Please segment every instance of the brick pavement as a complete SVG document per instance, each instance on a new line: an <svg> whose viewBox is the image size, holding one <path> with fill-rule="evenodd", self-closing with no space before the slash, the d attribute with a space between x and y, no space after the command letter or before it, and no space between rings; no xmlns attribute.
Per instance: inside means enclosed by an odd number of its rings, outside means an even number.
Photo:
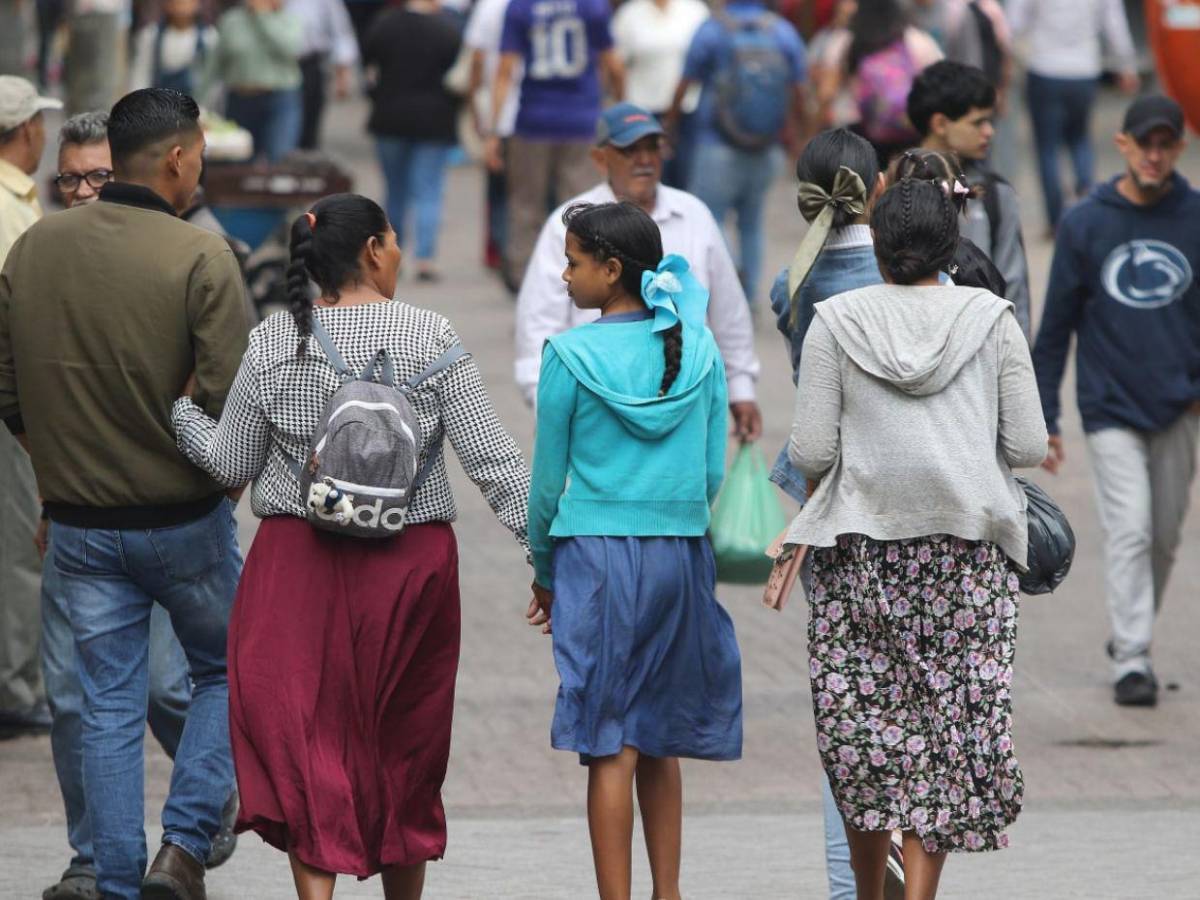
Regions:
<svg viewBox="0 0 1200 900"><path fill-rule="evenodd" d="M1119 710L1111 704L1102 646L1107 634L1099 566L1098 533L1078 421L1071 412L1065 422L1069 467L1059 479L1041 478L1070 513L1080 542L1074 573L1059 594L1023 601L1015 692L1018 751L1027 776L1027 812L1013 832L1013 850L951 861L945 896L1022 897L1199 897L1198 866L1183 839L1200 825L1200 683L1194 651L1200 616L1193 599L1200 576L1200 516L1189 519L1177 572L1158 630L1155 660L1162 680L1179 684L1154 711ZM458 470L454 480L461 508L463 643L453 750L445 796L451 819L451 859L432 870L429 897L585 897L590 890L590 868L582 817L584 773L571 756L549 751L548 732L556 683L547 640L522 623L529 578L517 547ZM688 764L685 777L689 812L685 883L694 897L818 897L822 878L818 775L806 673L804 608L795 604L781 615L762 610L752 589L722 587L718 593L735 620L744 657L746 755L739 765ZM511 381L512 305L498 284L480 270L482 180L476 170L458 169L450 175L442 256L447 279L435 288L404 281L399 295L448 314L477 358L503 420L528 450L534 424ZM46 739L0 743L0 898L35 897L66 861L62 816ZM214 899L289 896L286 868L281 858L250 837L228 868L213 875ZM764 365L761 400L766 417L765 452L780 447L790 423L791 388L787 365L771 323L759 317L759 343ZM329 128L329 145L354 163L360 191L380 196L380 180L362 135L363 109L352 104L335 109ZM767 261L773 269L787 262L800 233L789 175L769 199ZM1040 303L1050 252L1040 235L1039 198L1032 163L1017 182L1026 210L1036 303ZM156 821L170 766L148 743L148 821ZM1096 134L1114 131L1121 104L1110 97L1102 103ZM378 887L347 882L339 896L378 896ZM1115 153L1101 142L1100 172L1116 171ZM1200 182L1200 158L1192 149L1183 168ZM243 508L243 537L249 541L254 524Z"/></svg>

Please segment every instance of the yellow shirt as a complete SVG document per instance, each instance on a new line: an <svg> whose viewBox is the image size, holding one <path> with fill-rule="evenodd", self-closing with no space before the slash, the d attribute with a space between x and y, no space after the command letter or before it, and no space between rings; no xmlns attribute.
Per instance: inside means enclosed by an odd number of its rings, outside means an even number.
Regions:
<svg viewBox="0 0 1200 900"><path fill-rule="evenodd" d="M42 210L37 197L36 184L32 178L6 160L0 160L0 266L2 266L12 246L20 236L42 216Z"/></svg>

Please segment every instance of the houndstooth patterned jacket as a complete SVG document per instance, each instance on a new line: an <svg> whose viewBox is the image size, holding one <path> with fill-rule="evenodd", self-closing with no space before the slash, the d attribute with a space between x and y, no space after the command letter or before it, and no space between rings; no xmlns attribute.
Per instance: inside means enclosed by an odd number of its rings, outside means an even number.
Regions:
<svg viewBox="0 0 1200 900"><path fill-rule="evenodd" d="M341 383L314 339L308 340L304 356L297 357L298 331L289 313L275 313L255 328L218 424L186 397L177 400L171 413L178 445L187 458L229 488L252 481L252 509L257 516L288 515L305 517L299 484L287 460L306 460L310 440L326 403ZM416 388L410 398L422 431L421 465L447 436L467 475L480 489L500 520L526 549L527 505L530 475L517 444L499 422L475 362L469 354ZM448 320L436 313L396 301L341 307L320 307L314 310L352 371L361 372L380 348L388 349L395 367L397 384L413 377L460 340ZM442 454L412 502L406 522L454 521L457 513Z"/></svg>

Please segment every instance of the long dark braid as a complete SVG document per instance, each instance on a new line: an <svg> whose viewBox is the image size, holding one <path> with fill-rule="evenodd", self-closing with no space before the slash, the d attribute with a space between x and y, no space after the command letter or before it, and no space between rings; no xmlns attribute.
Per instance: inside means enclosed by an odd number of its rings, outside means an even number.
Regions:
<svg viewBox="0 0 1200 900"><path fill-rule="evenodd" d="M630 202L599 204L574 204L563 213L563 221L569 233L575 236L583 250L602 262L616 258L621 264L620 284L629 295L640 298L643 272L655 270L663 256L661 234L656 224L645 212ZM682 325L677 323L663 334L664 372L658 396L665 396L679 375L683 346Z"/></svg>
<svg viewBox="0 0 1200 900"><path fill-rule="evenodd" d="M290 260L286 273L286 286L288 306L299 334L299 340L296 352L297 357L304 357L308 338L312 334L313 300L309 269L309 263L313 248L313 232L306 216L302 215L293 223L290 240Z"/></svg>
<svg viewBox="0 0 1200 900"><path fill-rule="evenodd" d="M660 397L665 396L669 391L680 371L683 345L682 322L678 322L663 333L665 367L659 393Z"/></svg>

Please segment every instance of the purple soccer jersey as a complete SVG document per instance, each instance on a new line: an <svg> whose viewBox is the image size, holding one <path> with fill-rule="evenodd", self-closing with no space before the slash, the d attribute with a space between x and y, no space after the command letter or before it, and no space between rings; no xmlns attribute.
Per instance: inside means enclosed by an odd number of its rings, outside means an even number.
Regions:
<svg viewBox="0 0 1200 900"><path fill-rule="evenodd" d="M525 66L515 133L523 137L544 140L585 140L592 139L601 104L601 92L598 65L599 54L612 46L609 0L511 0L505 15L500 51L522 54Z"/></svg>

